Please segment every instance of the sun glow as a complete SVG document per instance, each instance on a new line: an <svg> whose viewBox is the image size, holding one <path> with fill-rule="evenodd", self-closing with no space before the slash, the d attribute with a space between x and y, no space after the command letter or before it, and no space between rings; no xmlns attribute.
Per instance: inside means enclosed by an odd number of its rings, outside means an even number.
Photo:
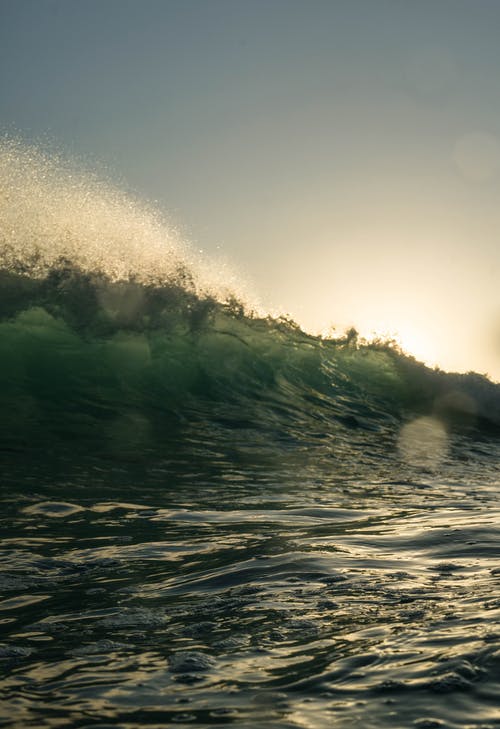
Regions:
<svg viewBox="0 0 500 729"><path fill-rule="evenodd" d="M397 333L395 339L406 354L414 356L417 360L421 361L430 366L435 366L437 363L437 357L431 342L424 332L414 329L406 329Z"/></svg>
<svg viewBox="0 0 500 729"><path fill-rule="evenodd" d="M437 365L437 359L434 347L428 336L423 332L415 328L411 328L405 327L404 329L388 330L390 329L372 331L368 334L364 332L361 333L364 338L370 341L375 339L385 341L394 341L405 353L414 357L429 366L433 367Z"/></svg>

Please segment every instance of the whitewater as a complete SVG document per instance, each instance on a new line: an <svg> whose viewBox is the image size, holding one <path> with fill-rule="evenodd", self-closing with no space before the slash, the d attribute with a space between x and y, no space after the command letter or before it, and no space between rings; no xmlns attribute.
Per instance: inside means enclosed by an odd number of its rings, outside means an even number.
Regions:
<svg viewBox="0 0 500 729"><path fill-rule="evenodd" d="M159 212L67 160L16 140L4 139L0 146L0 450L2 468L0 526L0 727L126 728L178 726L296 729L336 727L500 727L499 528L500 386L475 373L455 374L428 368L390 343L360 341L353 330L338 338L322 338L303 331L289 319L264 312L226 264L197 256Z"/></svg>

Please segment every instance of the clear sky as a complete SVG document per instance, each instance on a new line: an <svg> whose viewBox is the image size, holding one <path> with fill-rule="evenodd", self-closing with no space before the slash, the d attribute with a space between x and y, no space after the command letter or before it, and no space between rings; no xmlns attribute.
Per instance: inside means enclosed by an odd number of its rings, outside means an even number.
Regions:
<svg viewBox="0 0 500 729"><path fill-rule="evenodd" d="M144 198L157 201L199 249L226 254L253 282L263 302L292 315L311 330L354 325L367 335L372 331L399 333L403 345L420 357L449 369L476 369L500 380L500 8L499 0L87 0L0 0L0 128L30 140L49 139L63 150L93 160Z"/></svg>

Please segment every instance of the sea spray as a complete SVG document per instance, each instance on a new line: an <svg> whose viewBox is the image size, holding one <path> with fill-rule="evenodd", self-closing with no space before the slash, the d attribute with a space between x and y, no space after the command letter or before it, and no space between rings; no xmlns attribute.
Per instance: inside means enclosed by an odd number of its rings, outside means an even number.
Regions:
<svg viewBox="0 0 500 729"><path fill-rule="evenodd" d="M233 295L236 287L242 301L245 285L225 261L204 259L182 240L180 233L157 209L120 190L114 185L82 167L60 156L14 139L4 138L0 143L0 230L1 240L0 261L3 268L36 276L46 275L54 267L65 261L84 274L98 273L111 281L137 281L143 284L168 282L176 279L200 296L210 296L222 301Z"/></svg>

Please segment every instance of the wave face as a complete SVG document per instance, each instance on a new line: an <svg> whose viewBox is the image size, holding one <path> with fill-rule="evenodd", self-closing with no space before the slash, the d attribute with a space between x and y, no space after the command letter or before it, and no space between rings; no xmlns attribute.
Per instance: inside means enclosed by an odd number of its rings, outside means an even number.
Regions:
<svg viewBox="0 0 500 729"><path fill-rule="evenodd" d="M213 298L200 296L181 280L172 280L159 284L144 284L131 279L112 281L102 274L84 272L69 265L56 264L41 278L2 270L0 301L0 372L4 409L12 415L4 423L4 439L23 440L28 432L33 443L57 436L63 439L91 438L105 446L120 430L124 448L134 451L159 447L174 435L176 424L204 422L211 428L216 424L232 429L251 428L277 440L290 438L306 445L310 438L336 438L342 433L386 434L398 429L406 418L419 415L437 418L447 428L490 430L500 426L500 388L480 376L447 374L429 369L386 344L359 345L352 336L330 341L307 335L286 320L254 318L235 302L222 304Z"/></svg>

